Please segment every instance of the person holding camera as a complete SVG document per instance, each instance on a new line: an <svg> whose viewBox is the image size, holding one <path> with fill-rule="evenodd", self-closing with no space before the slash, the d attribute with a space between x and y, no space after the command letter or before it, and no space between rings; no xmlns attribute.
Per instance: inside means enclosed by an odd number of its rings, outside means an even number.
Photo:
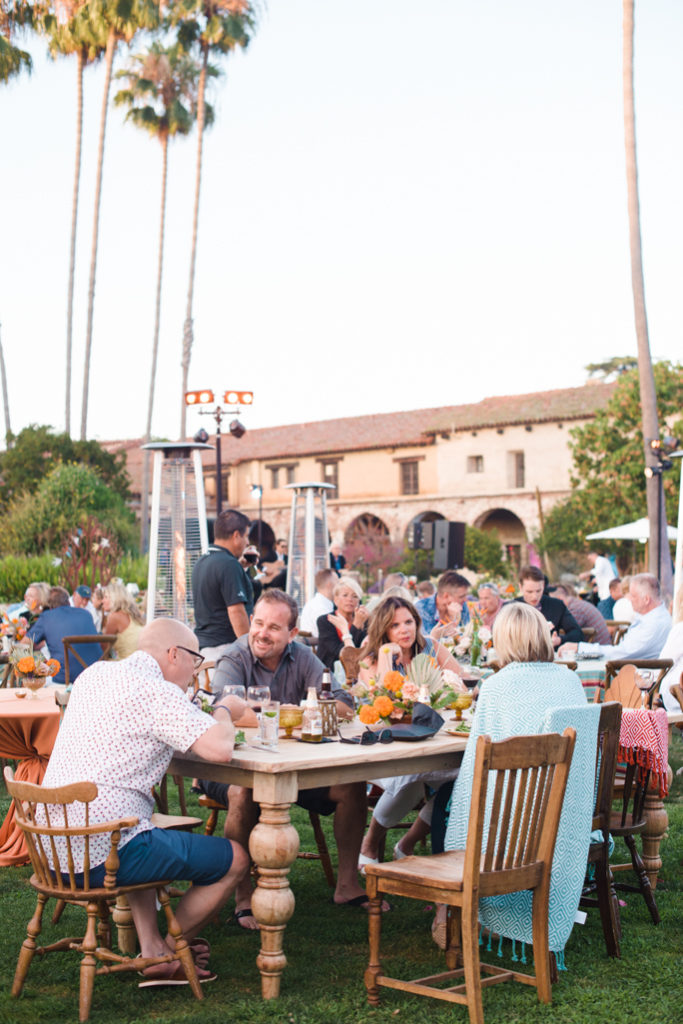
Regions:
<svg viewBox="0 0 683 1024"><path fill-rule="evenodd" d="M243 566L250 564L248 533L250 521L247 516L235 509L225 509L216 519L214 529L214 542L195 564L192 575L192 586L195 615L195 633L201 653L207 661L216 661L238 637L248 633L254 604L254 596L252 582Z"/></svg>

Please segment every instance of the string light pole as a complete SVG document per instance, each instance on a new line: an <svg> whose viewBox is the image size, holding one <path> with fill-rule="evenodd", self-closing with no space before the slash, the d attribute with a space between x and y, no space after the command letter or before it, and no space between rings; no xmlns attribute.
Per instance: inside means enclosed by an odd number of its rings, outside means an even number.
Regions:
<svg viewBox="0 0 683 1024"><path fill-rule="evenodd" d="M223 403L229 408L224 408L218 403L213 410L199 409L199 415L210 415L214 417L216 425L216 516L220 515L222 508L222 469L221 446L221 425L223 418L229 414L235 416L243 407L247 407L253 404L253 392L247 391L225 390L223 397ZM215 400L214 392L209 389L185 392L185 404L190 407L213 404ZM229 424L228 428L229 434L239 440L246 432L246 427L235 417ZM207 443L209 436L205 429L200 429L194 437L195 442Z"/></svg>

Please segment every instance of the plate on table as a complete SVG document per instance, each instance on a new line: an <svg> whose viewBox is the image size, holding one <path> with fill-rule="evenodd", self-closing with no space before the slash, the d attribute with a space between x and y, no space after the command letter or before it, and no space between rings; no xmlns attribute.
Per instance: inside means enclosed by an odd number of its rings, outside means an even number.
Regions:
<svg viewBox="0 0 683 1024"><path fill-rule="evenodd" d="M443 731L449 735L458 736L468 735L471 730L471 724L464 721L455 726L447 726Z"/></svg>

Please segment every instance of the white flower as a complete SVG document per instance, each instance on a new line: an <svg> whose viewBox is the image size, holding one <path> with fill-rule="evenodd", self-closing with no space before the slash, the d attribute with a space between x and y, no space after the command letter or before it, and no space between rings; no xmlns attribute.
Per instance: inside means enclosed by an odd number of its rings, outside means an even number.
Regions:
<svg viewBox="0 0 683 1024"><path fill-rule="evenodd" d="M57 567L62 564L62 559L58 557L54 557L52 561L52 565L53 567Z"/></svg>
<svg viewBox="0 0 683 1024"><path fill-rule="evenodd" d="M102 537L100 541L101 547L106 548L110 546L110 542L108 538L104 537Z"/></svg>
<svg viewBox="0 0 683 1024"><path fill-rule="evenodd" d="M487 644L492 638L492 633L490 629L486 627L482 626L479 630L479 639L483 644Z"/></svg>

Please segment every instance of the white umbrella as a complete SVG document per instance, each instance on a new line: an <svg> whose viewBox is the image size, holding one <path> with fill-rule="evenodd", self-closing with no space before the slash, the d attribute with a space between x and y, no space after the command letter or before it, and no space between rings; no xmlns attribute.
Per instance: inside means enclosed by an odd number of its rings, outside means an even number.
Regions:
<svg viewBox="0 0 683 1024"><path fill-rule="evenodd" d="M646 517L641 519L588 535L586 539L634 540L644 542L648 541L650 536L649 521ZM676 540L678 536L678 532L676 528L669 525L667 527L669 540Z"/></svg>

